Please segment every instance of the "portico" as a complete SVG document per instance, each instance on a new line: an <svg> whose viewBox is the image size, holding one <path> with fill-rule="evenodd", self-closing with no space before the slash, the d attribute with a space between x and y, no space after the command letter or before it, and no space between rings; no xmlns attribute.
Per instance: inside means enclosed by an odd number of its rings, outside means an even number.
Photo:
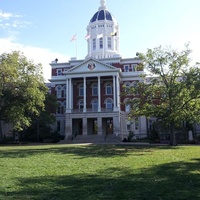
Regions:
<svg viewBox="0 0 200 200"><path fill-rule="evenodd" d="M102 135L110 133L111 134L119 132L119 121L115 119L119 117L120 109L120 98L119 88L120 82L119 69L103 63L97 62L92 58L85 63L77 67L77 66L66 74L66 116L65 135L67 136L75 134L80 134L84 135L93 134ZM90 63L93 63L95 67L94 69L90 69L86 71ZM107 126L108 121L110 124L110 130L109 132ZM92 103L94 98L96 102L95 102L94 106ZM93 88L94 84L98 88ZM77 102L83 101L79 105ZM104 69L102 72L102 68Z"/></svg>

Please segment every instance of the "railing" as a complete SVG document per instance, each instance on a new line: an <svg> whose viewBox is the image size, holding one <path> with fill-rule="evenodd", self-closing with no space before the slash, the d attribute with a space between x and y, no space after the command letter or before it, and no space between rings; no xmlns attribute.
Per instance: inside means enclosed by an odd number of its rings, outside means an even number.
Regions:
<svg viewBox="0 0 200 200"><path fill-rule="evenodd" d="M101 108L101 111L98 111L98 109L86 108L85 112L89 113L92 112L92 113L97 112L113 112L113 108L111 109L105 108ZM73 108L72 113L84 113L84 110L82 109L74 109Z"/></svg>

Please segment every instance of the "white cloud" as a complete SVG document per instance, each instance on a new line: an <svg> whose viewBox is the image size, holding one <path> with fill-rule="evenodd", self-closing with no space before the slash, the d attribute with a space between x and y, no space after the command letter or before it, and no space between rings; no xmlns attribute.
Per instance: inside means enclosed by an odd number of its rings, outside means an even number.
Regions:
<svg viewBox="0 0 200 200"><path fill-rule="evenodd" d="M0 19L4 19L17 18L24 17L22 15L10 13L9 12L5 12L1 10L0 11Z"/></svg>
<svg viewBox="0 0 200 200"><path fill-rule="evenodd" d="M4 19L8 19L14 16L13 15L12 13L4 12L0 10L0 18Z"/></svg>
<svg viewBox="0 0 200 200"><path fill-rule="evenodd" d="M54 58L58 58L59 62L65 62L69 60L69 56L68 58L67 55L64 55L56 52L52 52L49 50L44 48L29 46L18 43L13 42L11 38L0 38L0 54L5 53L5 52L8 53L14 50L20 51L23 52L26 57L34 61L34 63L41 63L43 67L43 71L44 77L47 82L51 77L51 68L49 64L52 61L56 59Z"/></svg>
<svg viewBox="0 0 200 200"><path fill-rule="evenodd" d="M20 19L18 18L23 18L23 16L21 15L11 13L7 12L2 12L4 11L0 10L0 28L4 29L5 30L13 28L19 28L26 27L26 26L31 24L32 23L22 20L24 19Z"/></svg>

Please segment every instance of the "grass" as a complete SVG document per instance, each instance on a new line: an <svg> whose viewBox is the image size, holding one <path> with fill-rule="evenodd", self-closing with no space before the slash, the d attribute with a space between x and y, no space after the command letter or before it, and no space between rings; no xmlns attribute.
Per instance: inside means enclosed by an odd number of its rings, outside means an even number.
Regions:
<svg viewBox="0 0 200 200"><path fill-rule="evenodd" d="M0 200L9 200L13 199L18 200L78 200L157 200L169 200L200 199L200 146L179 146L175 147L163 146L142 146L120 145L46 145L44 146L5 146L0 147Z"/></svg>

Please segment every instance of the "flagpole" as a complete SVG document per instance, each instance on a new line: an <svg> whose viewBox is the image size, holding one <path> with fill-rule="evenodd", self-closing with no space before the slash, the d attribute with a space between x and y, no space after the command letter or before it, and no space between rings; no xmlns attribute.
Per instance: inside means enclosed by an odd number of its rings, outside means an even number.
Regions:
<svg viewBox="0 0 200 200"><path fill-rule="evenodd" d="M92 50L92 39L90 37L88 41L89 43L89 48L90 50L89 55L90 53L89 57L91 57L92 52L91 54Z"/></svg>
<svg viewBox="0 0 200 200"><path fill-rule="evenodd" d="M75 48L76 54L76 60L77 58L77 37L76 40L76 44Z"/></svg>
<svg viewBox="0 0 200 200"><path fill-rule="evenodd" d="M75 55L77 59L77 35L76 33L75 35L73 35L70 41L70 42L74 42L75 41L76 42L75 45Z"/></svg>

